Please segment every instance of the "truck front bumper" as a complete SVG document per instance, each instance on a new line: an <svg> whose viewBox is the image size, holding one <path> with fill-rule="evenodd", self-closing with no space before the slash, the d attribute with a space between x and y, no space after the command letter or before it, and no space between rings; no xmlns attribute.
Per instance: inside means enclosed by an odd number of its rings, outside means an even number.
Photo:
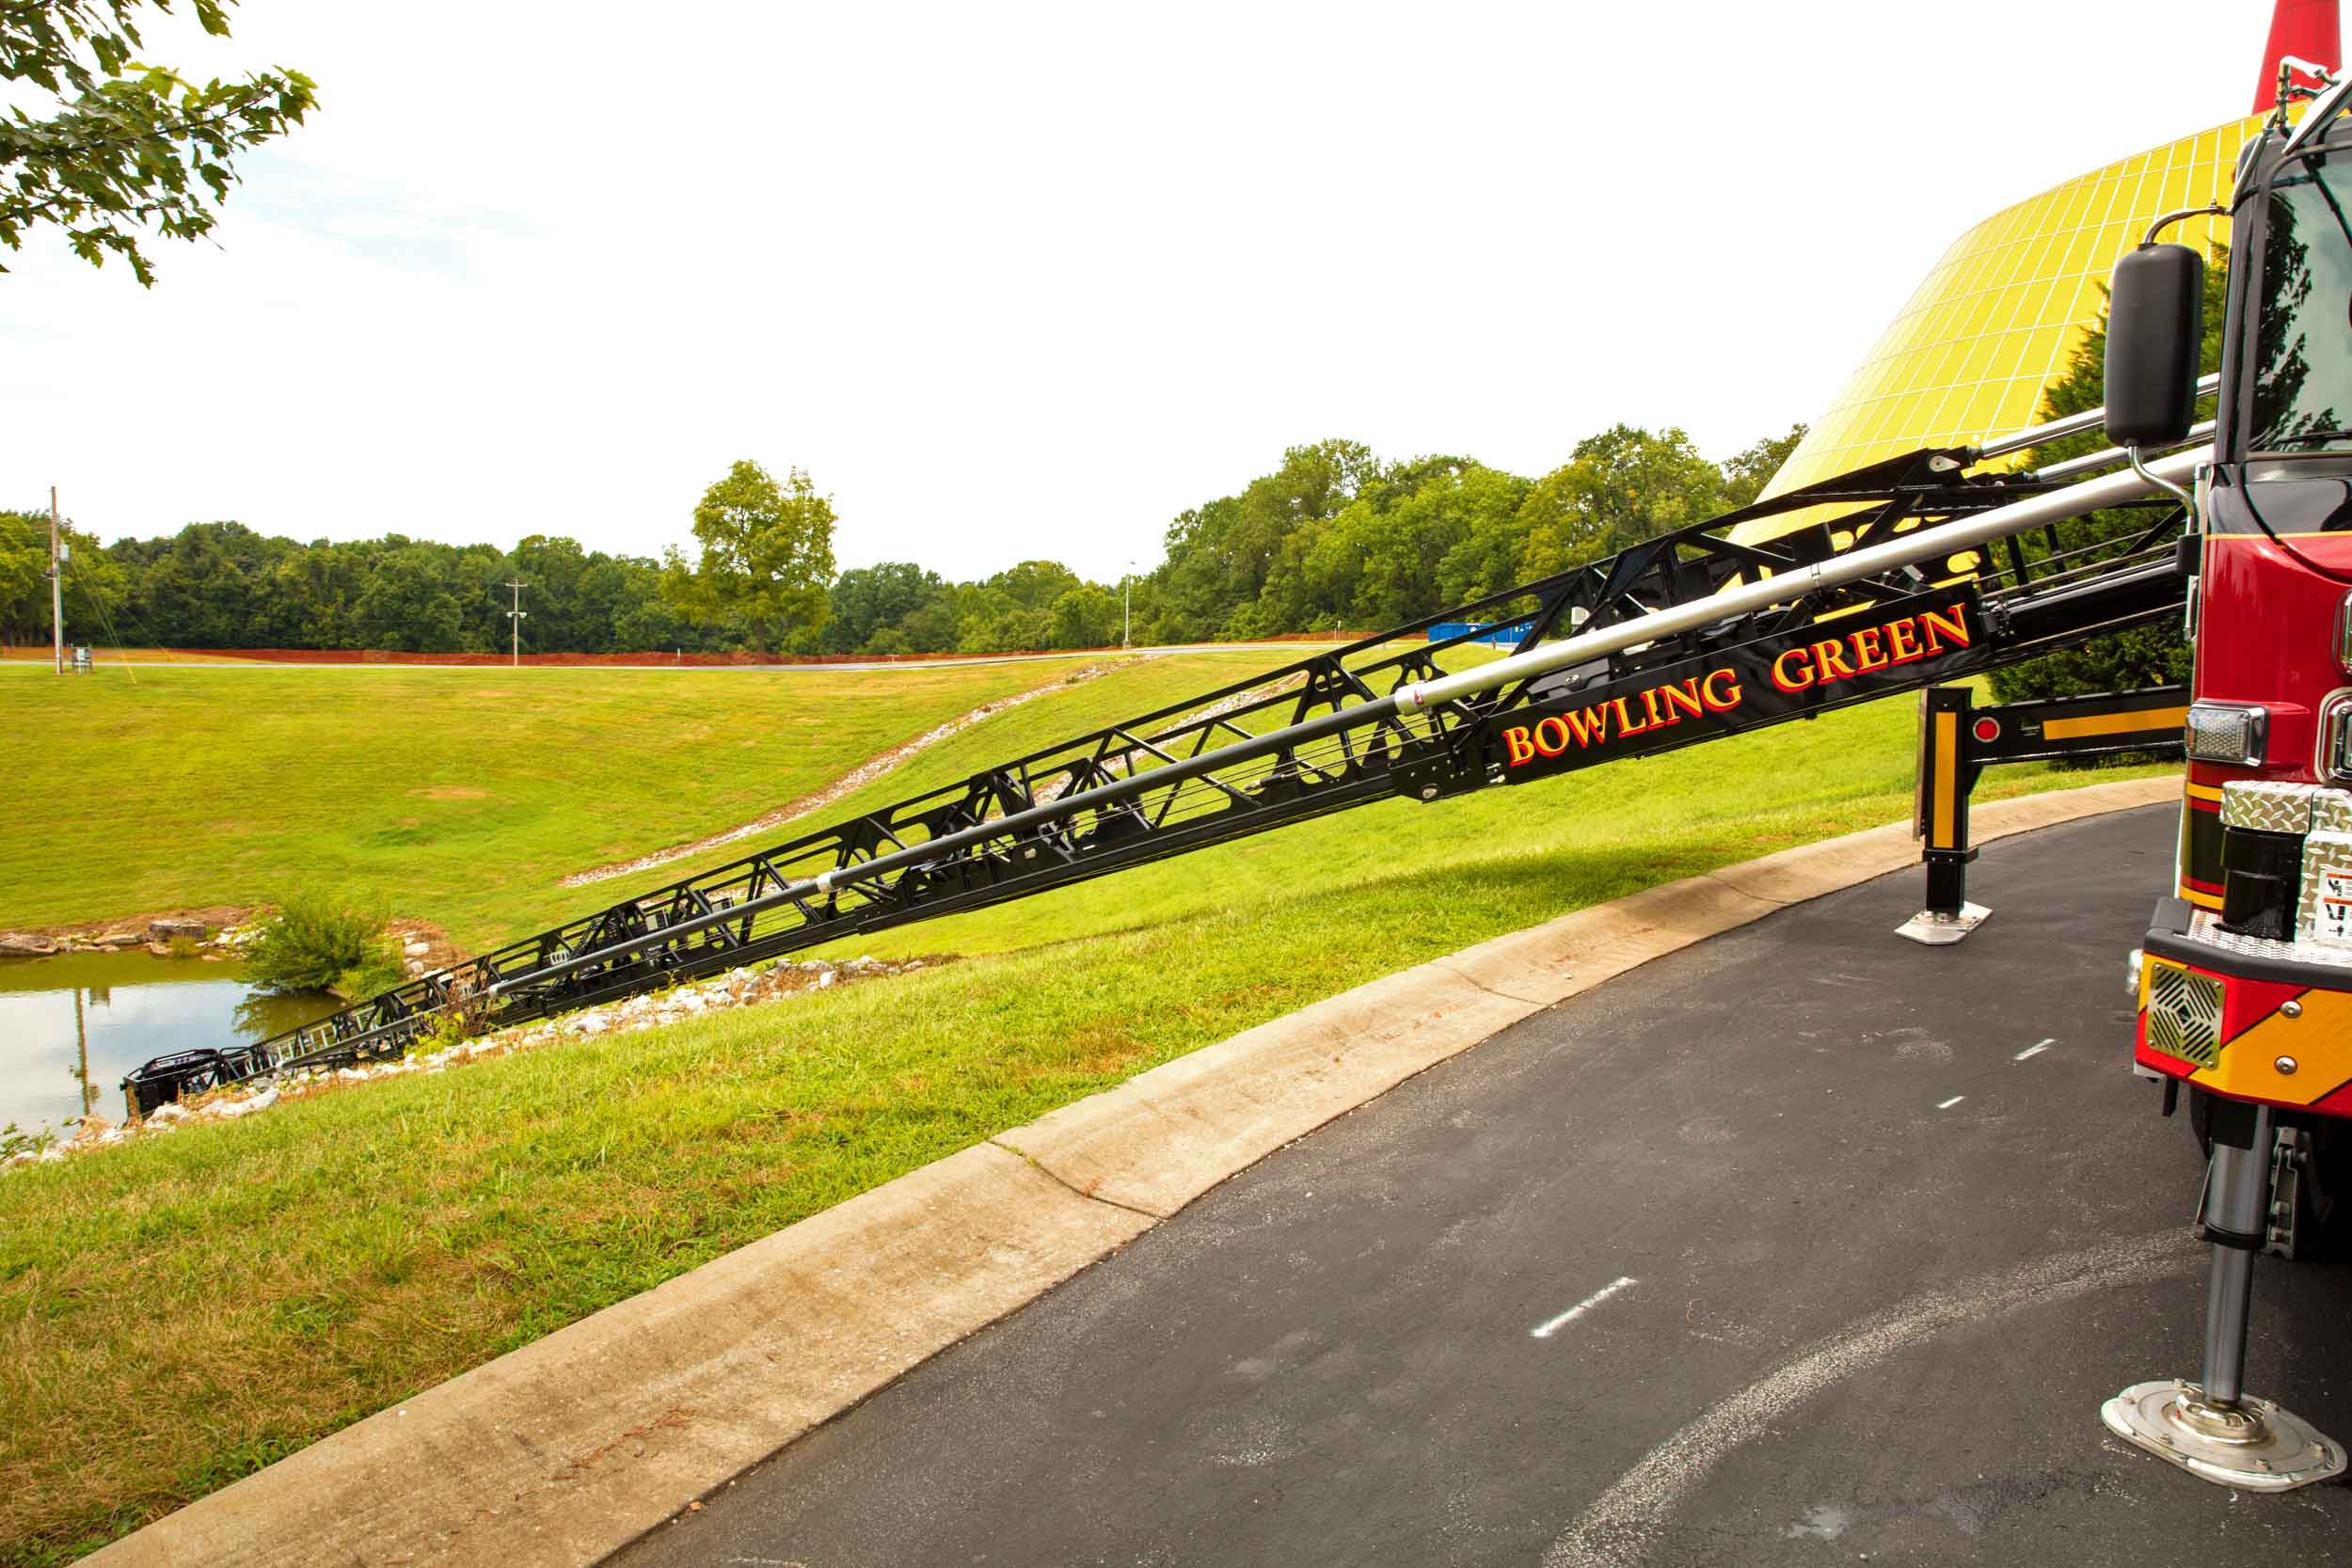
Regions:
<svg viewBox="0 0 2352 1568"><path fill-rule="evenodd" d="M2137 989L2136 1059L2141 1066L2225 1097L2339 1117L2352 1117L2352 950L2302 942L2276 942L2222 931L2216 915L2178 898L2160 898L2145 938Z"/></svg>

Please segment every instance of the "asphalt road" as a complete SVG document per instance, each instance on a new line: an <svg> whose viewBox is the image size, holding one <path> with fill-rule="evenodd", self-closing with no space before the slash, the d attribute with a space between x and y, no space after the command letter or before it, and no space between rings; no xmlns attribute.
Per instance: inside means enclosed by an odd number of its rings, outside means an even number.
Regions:
<svg viewBox="0 0 2352 1568"><path fill-rule="evenodd" d="M2157 1089L2130 1076L2122 959L2170 868L2169 812L2096 818L1988 847L1970 889L1995 915L1960 947L1927 951L1890 935L1921 892L1915 873L1879 880L1699 945L1534 1018L1261 1163L1107 1261L934 1360L612 1560L628 1568L874 1568L930 1564L2310 1563L2352 1561L2352 1486L2256 1497L2207 1486L2106 1436L2097 1405L2125 1383L2197 1370L2203 1258L2186 1231L2201 1168L2184 1118L2159 1119ZM2352 1438L2352 1277L2340 1268L2259 1263L2249 1385Z"/></svg>

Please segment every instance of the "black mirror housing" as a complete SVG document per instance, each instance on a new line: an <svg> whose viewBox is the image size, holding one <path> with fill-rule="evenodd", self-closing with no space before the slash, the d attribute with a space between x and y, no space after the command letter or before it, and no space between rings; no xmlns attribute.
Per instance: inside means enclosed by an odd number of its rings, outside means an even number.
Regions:
<svg viewBox="0 0 2352 1568"><path fill-rule="evenodd" d="M2179 245L2143 245L2119 261L2112 277L2105 358L2105 429L2115 446L2156 447L2185 439L2192 423L2200 354L2203 334L2203 258L2194 249Z"/></svg>

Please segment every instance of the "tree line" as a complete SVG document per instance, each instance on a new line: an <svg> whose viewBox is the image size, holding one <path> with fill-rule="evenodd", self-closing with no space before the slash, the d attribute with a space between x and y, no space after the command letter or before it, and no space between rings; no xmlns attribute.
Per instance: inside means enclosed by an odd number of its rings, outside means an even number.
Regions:
<svg viewBox="0 0 2352 1568"><path fill-rule="evenodd" d="M1178 515L1166 530L1164 561L1125 584L1089 581L1059 562L1026 560L980 580L953 581L914 562L834 570L832 503L797 469L780 482L748 462L710 487L694 512L697 558L672 549L662 561L588 549L571 537L533 533L510 549L407 538L302 542L228 522L191 523L171 535L105 544L70 529L66 618L75 639L171 647L493 652L508 647L511 581L523 581L523 648L539 653L766 652L908 655L1117 645L1123 632L1122 585L1130 592L1135 641L1167 643L1393 626L1583 562L1750 501L1804 433L1800 425L1716 464L1677 428L1656 433L1621 424L1578 443L1565 465L1532 480L1450 454L1384 461L1360 443L1335 439L1289 449L1274 471ZM0 641L30 645L49 640L45 512L0 512Z"/></svg>

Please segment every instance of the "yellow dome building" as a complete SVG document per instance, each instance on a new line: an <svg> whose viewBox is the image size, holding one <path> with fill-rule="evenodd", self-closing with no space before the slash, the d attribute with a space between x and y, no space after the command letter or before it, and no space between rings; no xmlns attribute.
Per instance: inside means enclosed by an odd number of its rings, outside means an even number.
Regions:
<svg viewBox="0 0 2352 1568"><path fill-rule="evenodd" d="M2229 200L2238 151L2264 123L2255 114L2090 171L1995 214L1962 235L1944 254L1764 491L1765 499L1920 448L1974 444L2037 423L2044 387L2064 374L2072 355L2104 310L2104 287L2118 258L2139 243L2151 222L2167 212ZM2169 229L2164 239L2199 247L2208 256L2228 239L2227 218L2197 218ZM1788 529L1790 517L1752 526L1759 536Z"/></svg>

